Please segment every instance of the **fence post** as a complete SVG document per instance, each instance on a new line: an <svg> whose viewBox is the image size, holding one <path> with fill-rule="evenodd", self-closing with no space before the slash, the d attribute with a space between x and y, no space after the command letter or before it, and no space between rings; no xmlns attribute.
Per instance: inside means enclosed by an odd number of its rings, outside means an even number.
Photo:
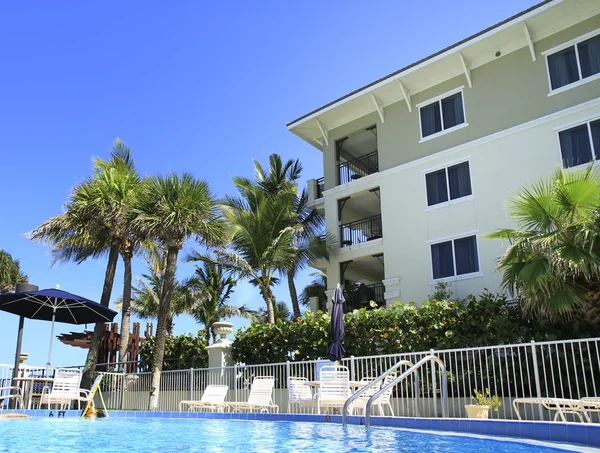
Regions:
<svg viewBox="0 0 600 453"><path fill-rule="evenodd" d="M289 384L290 372L290 362L288 361L286 361L286 388L287 388ZM290 407L289 388L288 390L288 395L287 412L288 414L292 412L290 412Z"/></svg>
<svg viewBox="0 0 600 453"><path fill-rule="evenodd" d="M237 395L238 379L237 364L234 364L234 382L233 380L234 388L234 402L237 402L238 400Z"/></svg>
<svg viewBox="0 0 600 453"><path fill-rule="evenodd" d="M431 364L432 389L433 393L434 416L434 417L438 417L437 398L437 383L435 366L435 362L432 361ZM434 357L434 349L430 349L430 355Z"/></svg>
<svg viewBox="0 0 600 453"><path fill-rule="evenodd" d="M535 340L531 340L531 345L533 365L537 397L538 398L542 398L541 391L541 387L540 383L538 363L537 358L537 354ZM540 420L543 420L543 412L542 405L538 405Z"/></svg>
<svg viewBox="0 0 600 453"><path fill-rule="evenodd" d="M190 400L193 401L194 399L194 378L194 368L190 368Z"/></svg>
<svg viewBox="0 0 600 453"><path fill-rule="evenodd" d="M350 369L351 375L351 380L355 380L355 358L353 355L350 357L351 361L350 366L351 364L351 371Z"/></svg>
<svg viewBox="0 0 600 453"><path fill-rule="evenodd" d="M121 382L120 390L121 388L121 403L120 408L121 410L125 410L125 393L127 389L127 380L126 378L127 374L123 373L119 375Z"/></svg>

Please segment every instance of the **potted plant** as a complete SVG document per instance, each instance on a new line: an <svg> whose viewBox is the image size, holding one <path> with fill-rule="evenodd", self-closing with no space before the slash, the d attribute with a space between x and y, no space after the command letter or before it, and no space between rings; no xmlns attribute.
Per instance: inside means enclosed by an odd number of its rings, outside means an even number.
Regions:
<svg viewBox="0 0 600 453"><path fill-rule="evenodd" d="M483 419L488 419L490 408L496 412L497 412L502 403L497 395L490 396L490 391L487 387L484 392L480 392L474 389L474 396L470 396L473 404L465 405L468 418Z"/></svg>

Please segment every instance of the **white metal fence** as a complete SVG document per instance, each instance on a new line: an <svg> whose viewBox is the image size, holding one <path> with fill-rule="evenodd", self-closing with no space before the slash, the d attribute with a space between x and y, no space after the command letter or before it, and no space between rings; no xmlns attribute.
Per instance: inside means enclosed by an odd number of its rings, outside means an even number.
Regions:
<svg viewBox="0 0 600 453"><path fill-rule="evenodd" d="M513 399L524 397L550 397L575 399L600 396L600 338L576 340L530 343L449 350L434 350L415 353L346 358L341 362L350 369L351 380L377 376L400 360L408 360L414 363L429 354L436 354L446 365L448 382L448 412L450 417L465 417L464 405L470 403L470 397L475 389L482 391L489 388L491 395L497 395L503 403L498 412L493 412L490 417L502 419L516 419L512 406ZM179 400L199 399L208 384L225 384L229 386L228 401L247 401L252 381L255 376L272 376L276 379L273 400L283 412L298 412L297 408L288 406L287 378L291 376L305 377L317 381L320 367L325 361L304 361L257 365L240 365L231 367L166 371L162 373L160 389L159 410L168 411L177 410ZM415 404L414 383L412 379L401 382L394 391L392 406L395 416L441 416L441 377L438 369L431 366L419 371L419 392L418 405ZM128 410L147 410L152 377L150 373L127 374L106 372L102 389L110 408ZM551 415L536 406L525 406L521 411L521 417L529 420L552 419ZM598 414L593 414L594 420L598 421Z"/></svg>
<svg viewBox="0 0 600 453"><path fill-rule="evenodd" d="M482 391L489 388L492 395L497 395L503 403L498 412L493 412L490 417L504 419L516 418L512 405L513 398L532 397L551 397L575 399L600 396L600 338L576 340L530 343L400 354L345 358L342 362L350 370L351 380L377 376L400 360L408 360L415 363L428 354L435 354L446 364L448 383L448 413L450 417L465 417L464 405L470 403L470 397L475 389ZM229 367L163 371L161 379L159 409L165 411L177 410L179 400L200 399L205 388L211 384L225 384L229 386L227 401L247 401L253 378L257 376L272 376L276 379L273 400L283 412L298 412L298 408L288 405L287 381L289 376L305 377L311 380L318 380L318 369L327 361L306 361L256 365L241 365ZM410 379L399 384L394 391L392 402L393 413L397 416L441 416L441 377L438 369L432 366L419 370L419 397L416 405L414 381ZM110 409L147 410L151 385L151 373L105 373L101 389ZM525 406L521 411L522 418L530 420L552 420L551 415L536 406ZM0 387L10 385L13 365L0 365ZM47 373L44 367L25 367L19 372L23 376L43 376ZM600 421L597 413L593 415L594 421Z"/></svg>

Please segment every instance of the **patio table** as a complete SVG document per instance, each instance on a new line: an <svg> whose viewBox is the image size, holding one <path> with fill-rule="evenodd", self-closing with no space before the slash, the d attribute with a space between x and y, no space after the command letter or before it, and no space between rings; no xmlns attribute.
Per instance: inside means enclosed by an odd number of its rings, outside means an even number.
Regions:
<svg viewBox="0 0 600 453"><path fill-rule="evenodd" d="M27 409L31 409L33 391L34 387L34 383L39 382L46 383L50 383L54 382L54 378L46 377L19 377L12 379L16 382L20 383L23 392L23 396L26 401L27 399Z"/></svg>

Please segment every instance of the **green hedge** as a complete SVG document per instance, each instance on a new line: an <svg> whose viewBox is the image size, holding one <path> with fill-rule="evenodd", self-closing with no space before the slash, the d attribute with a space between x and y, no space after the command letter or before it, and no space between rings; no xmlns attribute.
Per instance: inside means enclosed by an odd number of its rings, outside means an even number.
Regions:
<svg viewBox="0 0 600 453"><path fill-rule="evenodd" d="M360 356L425 351L431 349L446 349L517 343L533 340L540 341L590 336L576 324L552 325L523 317L519 308L507 306L504 298L486 293L477 298L472 296L463 301L424 301L421 307L416 307L413 303L407 304L398 303L389 309L357 310L344 316L346 334L343 343L348 355ZM238 330L233 344L233 357L239 363L252 364L321 359L326 357L329 344L330 319L328 314L318 312L316 316L310 313L296 320L274 324L254 324L244 330Z"/></svg>
<svg viewBox="0 0 600 453"><path fill-rule="evenodd" d="M165 349L163 370L177 370L193 368L203 368L208 366L208 358L206 349L207 345L205 338L205 330L200 330L197 336L190 334L171 337L167 336L165 340ZM141 368L148 371L152 369L154 350L155 336L146 339L146 341L141 345L139 350L141 363Z"/></svg>

